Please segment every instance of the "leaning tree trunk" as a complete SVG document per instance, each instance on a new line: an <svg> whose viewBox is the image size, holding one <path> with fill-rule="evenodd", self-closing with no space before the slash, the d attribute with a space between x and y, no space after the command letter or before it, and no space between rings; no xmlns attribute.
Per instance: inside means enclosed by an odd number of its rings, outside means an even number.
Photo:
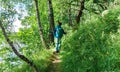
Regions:
<svg viewBox="0 0 120 72"><path fill-rule="evenodd" d="M39 31L42 44L45 48L48 48L48 46L45 40L43 33L43 29L41 24L39 11L38 4L38 0L34 0L36 9L36 15L39 28Z"/></svg>
<svg viewBox="0 0 120 72"><path fill-rule="evenodd" d="M4 36L6 40L12 49L15 54L21 59L24 61L34 69L34 72L38 72L37 69L37 67L33 62L23 55L19 53L13 44L13 42L9 39L7 35L4 27L3 26L1 20L0 22L0 26L2 30Z"/></svg>
<svg viewBox="0 0 120 72"><path fill-rule="evenodd" d="M50 22L49 35L50 43L54 43L54 37L53 33L54 29L54 14L52 4L52 0L48 0L48 4L49 14L49 24Z"/></svg>
<svg viewBox="0 0 120 72"><path fill-rule="evenodd" d="M78 24L80 21L80 17L82 16L84 8L86 8L84 6L85 0L80 0L80 4L79 11L76 17L76 23Z"/></svg>

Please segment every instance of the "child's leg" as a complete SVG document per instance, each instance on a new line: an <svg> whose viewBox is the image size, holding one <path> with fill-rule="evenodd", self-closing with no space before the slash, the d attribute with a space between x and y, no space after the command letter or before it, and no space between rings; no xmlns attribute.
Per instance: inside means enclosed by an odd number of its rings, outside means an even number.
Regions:
<svg viewBox="0 0 120 72"><path fill-rule="evenodd" d="M56 52L59 51L59 40L60 39L56 38Z"/></svg>
<svg viewBox="0 0 120 72"><path fill-rule="evenodd" d="M61 46L61 40L59 38L58 43L58 49L60 52Z"/></svg>

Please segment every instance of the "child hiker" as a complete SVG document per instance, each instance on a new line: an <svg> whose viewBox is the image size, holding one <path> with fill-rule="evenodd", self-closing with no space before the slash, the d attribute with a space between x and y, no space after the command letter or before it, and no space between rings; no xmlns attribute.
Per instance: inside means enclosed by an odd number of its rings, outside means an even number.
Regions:
<svg viewBox="0 0 120 72"><path fill-rule="evenodd" d="M64 36L62 35L67 33L65 32L64 31L62 27L61 28L62 23L58 21L58 25L55 27L54 32L54 36L56 41L55 45L56 43L56 53L59 53L60 52L61 44L61 38Z"/></svg>

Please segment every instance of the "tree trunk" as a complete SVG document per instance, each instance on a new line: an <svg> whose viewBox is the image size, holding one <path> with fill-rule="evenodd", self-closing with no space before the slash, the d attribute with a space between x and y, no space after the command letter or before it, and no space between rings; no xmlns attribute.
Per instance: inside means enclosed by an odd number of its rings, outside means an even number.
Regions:
<svg viewBox="0 0 120 72"><path fill-rule="evenodd" d="M49 35L50 43L54 43L54 37L53 33L54 29L54 14L52 4L52 0L48 0L48 4L49 14L49 24L50 22Z"/></svg>
<svg viewBox="0 0 120 72"><path fill-rule="evenodd" d="M39 30L41 41L43 46L48 49L48 46L45 40L43 33L43 29L41 24L39 11L38 6L38 0L34 0L36 9L36 15L39 28Z"/></svg>
<svg viewBox="0 0 120 72"><path fill-rule="evenodd" d="M70 26L72 26L72 22L71 13L71 1L69 0L69 4L68 15L68 22Z"/></svg>
<svg viewBox="0 0 120 72"><path fill-rule="evenodd" d="M37 70L37 66L30 60L26 57L18 52L13 44L13 43L8 37L6 33L5 29L2 25L2 22L0 20L0 26L2 30L4 36L6 40L12 49L15 54L21 59L24 61L34 69L34 72L39 72Z"/></svg>
<svg viewBox="0 0 120 72"><path fill-rule="evenodd" d="M76 23L78 24L80 21L80 17L81 17L83 13L85 0L80 0L80 5L78 15L76 17Z"/></svg>

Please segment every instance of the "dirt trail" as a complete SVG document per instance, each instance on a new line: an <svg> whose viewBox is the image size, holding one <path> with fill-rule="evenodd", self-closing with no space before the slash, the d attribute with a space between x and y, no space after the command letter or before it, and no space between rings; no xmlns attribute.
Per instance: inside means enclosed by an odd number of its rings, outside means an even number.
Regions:
<svg viewBox="0 0 120 72"><path fill-rule="evenodd" d="M46 72L61 72L60 69L61 60L60 59L60 55L58 54L53 54L51 57L51 61L52 61L50 65L48 67Z"/></svg>

